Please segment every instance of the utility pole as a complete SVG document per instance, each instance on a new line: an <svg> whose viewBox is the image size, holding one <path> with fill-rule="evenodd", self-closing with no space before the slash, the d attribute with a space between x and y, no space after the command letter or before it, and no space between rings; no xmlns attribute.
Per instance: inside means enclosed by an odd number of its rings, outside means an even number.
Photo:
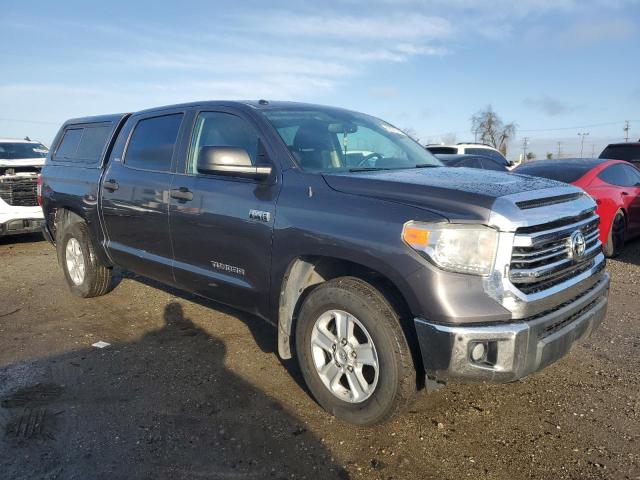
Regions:
<svg viewBox="0 0 640 480"><path fill-rule="evenodd" d="M558 141L560 142L557 142L558 147L558 151L557 158L560 159L561 157L561 150L562 142Z"/></svg>
<svg viewBox="0 0 640 480"><path fill-rule="evenodd" d="M527 160L527 147L529 143L529 139L528 137L524 137L523 140L523 162L526 162Z"/></svg>
<svg viewBox="0 0 640 480"><path fill-rule="evenodd" d="M595 144L592 144L592 157L590 158L595 158Z"/></svg>
<svg viewBox="0 0 640 480"><path fill-rule="evenodd" d="M630 123L627 119L625 122L625 125L623 129L623 130L625 133L625 142L627 142L629 141L629 137Z"/></svg>
<svg viewBox="0 0 640 480"><path fill-rule="evenodd" d="M581 138L581 143L580 158L584 157L583 156L583 152L584 144L585 137L589 135L589 132L583 132L578 134Z"/></svg>

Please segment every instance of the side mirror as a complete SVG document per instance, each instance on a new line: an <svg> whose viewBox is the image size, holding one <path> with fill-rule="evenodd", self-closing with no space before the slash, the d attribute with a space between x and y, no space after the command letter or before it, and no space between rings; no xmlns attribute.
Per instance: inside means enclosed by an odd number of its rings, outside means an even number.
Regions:
<svg viewBox="0 0 640 480"><path fill-rule="evenodd" d="M271 173L271 166L259 166L253 165L247 151L242 148L231 147L201 146L198 156L197 169L198 173L221 175L259 180L267 178Z"/></svg>

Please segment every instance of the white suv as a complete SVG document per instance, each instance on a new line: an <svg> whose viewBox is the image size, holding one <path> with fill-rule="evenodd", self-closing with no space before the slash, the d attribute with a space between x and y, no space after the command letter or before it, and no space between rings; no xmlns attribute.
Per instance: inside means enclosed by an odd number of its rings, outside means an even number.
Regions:
<svg viewBox="0 0 640 480"><path fill-rule="evenodd" d="M0 138L0 236L41 231L43 219L42 208L38 205L37 192L37 184L39 173L44 163L48 151L47 147L37 141Z"/></svg>
<svg viewBox="0 0 640 480"><path fill-rule="evenodd" d="M470 143L457 143L459 144L451 145L439 144L427 145L426 148L431 154L464 154L477 155L491 158L507 167L511 167L512 165L498 150L486 144Z"/></svg>

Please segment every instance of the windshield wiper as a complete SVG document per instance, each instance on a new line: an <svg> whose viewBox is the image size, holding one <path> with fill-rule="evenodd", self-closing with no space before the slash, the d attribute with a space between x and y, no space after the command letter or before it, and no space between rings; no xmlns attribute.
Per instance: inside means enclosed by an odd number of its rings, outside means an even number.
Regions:
<svg viewBox="0 0 640 480"><path fill-rule="evenodd" d="M427 164L418 164L414 166L416 167L414 168L435 168L440 167L443 165Z"/></svg>
<svg viewBox="0 0 640 480"><path fill-rule="evenodd" d="M391 168L379 167L355 167L349 169L349 172L361 172L374 171L387 170L391 170Z"/></svg>

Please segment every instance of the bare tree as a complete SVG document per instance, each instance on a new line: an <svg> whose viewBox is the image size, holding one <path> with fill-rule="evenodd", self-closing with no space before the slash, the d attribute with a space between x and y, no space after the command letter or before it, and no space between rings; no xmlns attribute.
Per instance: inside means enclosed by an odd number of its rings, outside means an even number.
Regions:
<svg viewBox="0 0 640 480"><path fill-rule="evenodd" d="M515 136L517 125L513 123L504 124L504 123L490 105L485 109L479 111L471 117L472 127L472 131L477 141L491 145L506 155L509 142Z"/></svg>

